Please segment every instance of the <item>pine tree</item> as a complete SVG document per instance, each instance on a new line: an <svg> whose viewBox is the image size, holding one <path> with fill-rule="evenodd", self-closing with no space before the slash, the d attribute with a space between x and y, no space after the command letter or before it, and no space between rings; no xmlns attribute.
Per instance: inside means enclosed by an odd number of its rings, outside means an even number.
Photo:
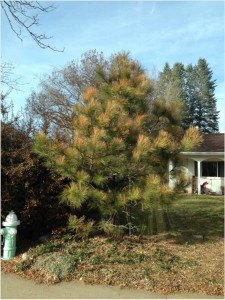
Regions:
<svg viewBox="0 0 225 300"><path fill-rule="evenodd" d="M189 130L182 140L168 132L164 130L160 130L155 137L150 134L149 127L152 123L148 100L152 90L152 84L139 63L129 58L128 54L123 53L112 56L108 69L100 68L96 71L102 83L98 89L90 87L85 90L82 100L74 106L73 126L74 130L74 141L67 143L57 140L51 140L43 132L36 137L35 152L45 158L47 166L53 169L69 182L60 199L76 209L85 207L87 215L100 224L105 231L109 231L116 226L123 226L131 231L131 210L137 208L145 209L150 207L155 203L167 202L173 197L173 193L166 184L159 167L164 159L168 162L168 158L173 156L183 149L196 145L199 141L199 136L197 131L193 129Z"/></svg>

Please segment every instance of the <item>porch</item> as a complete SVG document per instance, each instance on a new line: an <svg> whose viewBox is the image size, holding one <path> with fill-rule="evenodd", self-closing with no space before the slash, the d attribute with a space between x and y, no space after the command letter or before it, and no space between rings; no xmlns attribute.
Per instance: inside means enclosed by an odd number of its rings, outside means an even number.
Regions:
<svg viewBox="0 0 225 300"><path fill-rule="evenodd" d="M205 153L197 152L181 152L182 166L185 171L186 169L186 175L189 177L190 183L186 188L186 192L194 194L201 194L203 193L223 195L224 193L224 157L223 152L209 152ZM175 183L174 179L170 178L169 183L170 187L174 187ZM174 167L170 161L169 168L170 172Z"/></svg>

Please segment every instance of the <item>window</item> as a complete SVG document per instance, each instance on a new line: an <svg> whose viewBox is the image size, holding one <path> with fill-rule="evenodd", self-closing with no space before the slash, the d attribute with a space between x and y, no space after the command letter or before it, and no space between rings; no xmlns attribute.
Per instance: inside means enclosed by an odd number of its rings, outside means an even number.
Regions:
<svg viewBox="0 0 225 300"><path fill-rule="evenodd" d="M218 162L214 161L214 162L207 161L203 161L202 164L202 176L209 177L224 177L224 162L220 161Z"/></svg>
<svg viewBox="0 0 225 300"><path fill-rule="evenodd" d="M218 176L220 177L224 177L224 163L225 162L221 161L219 162L218 163Z"/></svg>

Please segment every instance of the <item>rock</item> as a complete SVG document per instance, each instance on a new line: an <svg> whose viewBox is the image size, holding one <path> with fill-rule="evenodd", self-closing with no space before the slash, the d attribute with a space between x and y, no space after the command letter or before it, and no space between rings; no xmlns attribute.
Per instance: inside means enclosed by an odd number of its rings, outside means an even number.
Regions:
<svg viewBox="0 0 225 300"><path fill-rule="evenodd" d="M29 257L27 253L26 252L22 254L22 261L25 261L29 259Z"/></svg>

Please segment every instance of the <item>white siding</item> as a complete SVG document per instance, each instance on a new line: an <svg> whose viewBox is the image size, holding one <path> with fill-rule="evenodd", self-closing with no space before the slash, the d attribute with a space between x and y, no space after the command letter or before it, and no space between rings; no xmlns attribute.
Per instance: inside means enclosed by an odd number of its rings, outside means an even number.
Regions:
<svg viewBox="0 0 225 300"><path fill-rule="evenodd" d="M190 157L186 156L183 156L182 166L186 167L189 171L191 184L185 189L189 192L187 193L192 193L192 178L195 174L195 164L194 166L195 161L199 161L200 162L208 160L209 161L217 161L221 160L224 161L224 157L220 155L216 156L208 155L210 156L204 155L200 156L190 155ZM206 180L208 183L208 185L206 185L206 191L214 192L217 194L222 194L222 187L224 187L224 177L205 177L201 176L201 170L200 172L200 176L196 176L196 185L197 187L204 183ZM173 188L175 184L175 182L170 176L169 181L169 185L172 189ZM172 167L171 161L169 165L169 170L171 170L173 166Z"/></svg>

